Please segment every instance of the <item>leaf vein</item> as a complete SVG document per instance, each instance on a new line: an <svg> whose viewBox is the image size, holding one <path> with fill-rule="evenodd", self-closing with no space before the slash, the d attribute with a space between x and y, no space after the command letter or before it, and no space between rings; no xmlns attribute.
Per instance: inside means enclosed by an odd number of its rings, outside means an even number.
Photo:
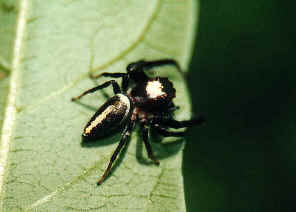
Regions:
<svg viewBox="0 0 296 212"><path fill-rule="evenodd" d="M4 117L2 132L0 152L0 193L2 193L3 184L4 176L4 172L7 165L7 161L10 141L12 134L13 127L15 119L16 111L15 105L16 99L17 84L18 76L18 70L20 62L21 54L22 43L24 36L25 28L26 20L25 22L26 16L26 12L28 4L27 0L22 0L20 3L16 33L16 37L14 45L13 54L12 69L13 71L10 80L10 87L8 95L8 101ZM2 208L3 201L2 200L0 208Z"/></svg>
<svg viewBox="0 0 296 212"><path fill-rule="evenodd" d="M84 170L82 174L76 177L71 181L61 186L60 186L54 191L39 199L32 204L25 208L25 211L29 211L34 209L47 202L52 200L55 196L68 190L81 181L83 181L85 178L86 177L90 175L97 169L98 169L102 162L105 161L105 158L102 158L102 159L96 162L95 162L94 166L91 167L85 170Z"/></svg>
<svg viewBox="0 0 296 212"><path fill-rule="evenodd" d="M144 40L145 35L149 30L151 25L157 16L158 13L160 9L160 0L157 3L153 13L147 23L146 26L143 31L135 42L130 45L127 49L123 51L117 56L112 59L108 62L92 69L90 65L90 71L88 72L93 72L104 69L113 64L133 50L136 46ZM53 98L63 94L65 92L69 89L75 86L80 80L84 79L88 75L84 74L77 79L65 86L63 88L53 92L46 97L43 98L35 104L30 105L23 108L22 111L27 111L28 109L35 108L45 103ZM91 55L91 60L90 64L92 64L93 58L93 51ZM93 46L91 46L91 50L93 50ZM93 43L93 42L94 41L90 42Z"/></svg>
<svg viewBox="0 0 296 212"><path fill-rule="evenodd" d="M153 22L156 18L158 13L160 10L160 1L162 0L158 0L156 4L155 8L152 14L146 24L142 32L139 36L131 45L109 61L103 64L98 66L91 69L90 72L93 72L104 69L113 64L123 57L129 53L140 43L144 40L145 36L145 35L149 30Z"/></svg>

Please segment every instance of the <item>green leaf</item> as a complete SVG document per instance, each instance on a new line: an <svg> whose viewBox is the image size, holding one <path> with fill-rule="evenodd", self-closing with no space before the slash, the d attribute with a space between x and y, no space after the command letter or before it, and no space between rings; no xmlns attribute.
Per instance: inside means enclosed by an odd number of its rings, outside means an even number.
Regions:
<svg viewBox="0 0 296 212"><path fill-rule="evenodd" d="M1 45L0 52L0 72L9 72L11 64L12 59L13 47L14 38L16 25L17 11L17 6L15 1L7 0L0 0L0 19L1 23L0 28L0 47ZM3 76L1 73L0 77L0 81Z"/></svg>
<svg viewBox="0 0 296 212"><path fill-rule="evenodd" d="M11 67L12 56L13 48L13 44L15 32L16 19L17 15L17 8L15 2L7 0L0 0L0 57L0 129L2 128L2 124L4 115L5 106L7 101L8 85L9 82L8 79ZM0 135L2 134L0 130Z"/></svg>
<svg viewBox="0 0 296 212"><path fill-rule="evenodd" d="M8 85L9 80L6 74L6 73L0 71L0 127L2 126L4 114L7 99ZM0 137L1 135L2 134L0 130Z"/></svg>
<svg viewBox="0 0 296 212"><path fill-rule="evenodd" d="M123 72L128 63L141 59L176 58L185 71L190 58L195 28L196 8L195 1L164 0L154 1L137 0L121 1L110 0L92 1L76 1L72 0L52 1L42 1L24 0L20 2L17 23L12 62L12 73L10 79L10 88L3 126L1 161L0 167L4 168L0 182L2 211L24 210L29 211L72 211L87 210L110 211L185 211L182 171L182 151L184 142L175 139L163 139L164 143L153 143L152 146L160 163L160 167L154 166L147 157L138 133L134 132L128 146L118 158L110 176L100 187L96 186L96 182L103 172L120 138L120 134L87 145L81 143L81 133L84 125L95 111L106 99L105 93L112 95L111 89L84 97L79 103L74 103L69 100L87 89L106 80L102 78L95 82L88 78L88 72ZM177 91L175 103L182 108L175 114L177 119L190 119L190 102L186 85L174 68L165 67L157 70L154 74L166 76L173 80Z"/></svg>

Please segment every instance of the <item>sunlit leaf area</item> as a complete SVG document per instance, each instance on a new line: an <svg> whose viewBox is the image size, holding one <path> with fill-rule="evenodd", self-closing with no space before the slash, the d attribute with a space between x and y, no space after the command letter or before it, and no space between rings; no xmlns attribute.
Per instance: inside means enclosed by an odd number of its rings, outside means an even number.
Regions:
<svg viewBox="0 0 296 212"><path fill-rule="evenodd" d="M143 211L236 212L292 212L296 211L295 197L296 183L295 130L296 83L295 37L295 6L275 0L224 1L214 0L99 0L95 1L61 0L42 1L38 0L0 0L0 211ZM99 187L96 183L105 171L111 156L121 138L121 131L111 136L87 143L83 142L81 136L84 126L99 107L113 95L111 86L72 103L71 98L110 79L103 77L95 80L90 78L90 74L125 72L127 64L140 60L156 60L165 58L177 60L184 72L183 77L173 66L163 66L150 71L149 76L168 77L173 83L177 93L173 103L180 108L173 115L178 120L185 120L201 115L207 120L203 126L187 128L185 138L167 138L149 133L149 141L160 164L156 166L148 156L138 127L131 133L131 138L116 160L108 177Z"/></svg>

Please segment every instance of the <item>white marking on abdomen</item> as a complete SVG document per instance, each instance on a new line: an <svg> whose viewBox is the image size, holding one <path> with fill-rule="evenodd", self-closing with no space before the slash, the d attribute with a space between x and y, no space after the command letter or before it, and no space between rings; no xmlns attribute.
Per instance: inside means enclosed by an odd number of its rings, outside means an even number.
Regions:
<svg viewBox="0 0 296 212"><path fill-rule="evenodd" d="M130 99L126 96L122 94L117 94L117 95L120 99L121 102L125 102L124 103L126 106L127 107L125 113L124 117L122 121L124 121L128 114L130 110L131 105L130 104Z"/></svg>
<svg viewBox="0 0 296 212"><path fill-rule="evenodd" d="M99 115L95 118L85 130L85 134L89 134L93 128L94 128L105 119L108 114L109 114L115 109L113 105L108 106L100 115Z"/></svg>

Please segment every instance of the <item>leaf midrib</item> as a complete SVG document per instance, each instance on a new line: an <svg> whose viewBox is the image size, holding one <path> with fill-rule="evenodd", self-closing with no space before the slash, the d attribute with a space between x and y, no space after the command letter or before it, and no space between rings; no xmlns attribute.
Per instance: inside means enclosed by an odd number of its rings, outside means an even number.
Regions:
<svg viewBox="0 0 296 212"><path fill-rule="evenodd" d="M24 38L24 34L26 21L26 13L28 5L28 0L20 1L19 10L16 26L16 34L13 48L13 52L11 74L10 81L9 90L7 98L8 98L7 105L4 115L4 119L2 129L1 141L0 164L0 195L2 192L3 184L4 180L8 154L9 150L10 138L11 138L14 122L16 115L16 107L15 107L17 91L18 70L21 58L21 54L22 42ZM3 200L1 202L0 208L2 208Z"/></svg>
<svg viewBox="0 0 296 212"><path fill-rule="evenodd" d="M2 192L8 155L10 140L17 111L16 107L16 103L18 75L19 66L21 61L21 53L25 30L28 0L20 1L19 12L17 19L15 41L14 41L10 83L8 95L8 101L4 116L2 131L1 141L0 164L0 194ZM134 49L144 40L145 36L156 17L160 9L160 0L158 0L152 14L148 19L145 26L139 35L129 47L119 53L119 54L109 61L92 69L93 58L90 62L90 72L102 70L115 63ZM53 199L58 194L67 190L81 180L78 179L84 178L85 174L77 177L71 182L59 187L54 191L36 201L25 209L26 211L31 210ZM26 106L22 111L37 107L45 103L51 99L60 95L67 91L69 89L73 87L82 80L88 77L88 73L85 73L69 84L58 90L53 92L39 101L35 104ZM4 70L10 70L6 63L0 63L1 67L3 66ZM98 167L96 165L88 169L88 174L89 174ZM91 52L92 57L95 55ZM2 199L1 206L2 207L3 200Z"/></svg>

